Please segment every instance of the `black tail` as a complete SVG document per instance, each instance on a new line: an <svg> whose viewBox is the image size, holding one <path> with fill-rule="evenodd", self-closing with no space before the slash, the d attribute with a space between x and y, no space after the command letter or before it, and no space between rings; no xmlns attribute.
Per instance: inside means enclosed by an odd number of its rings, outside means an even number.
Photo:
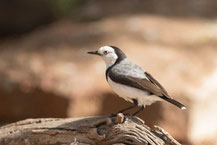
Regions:
<svg viewBox="0 0 217 145"><path fill-rule="evenodd" d="M186 106L175 100L171 98L164 96L158 96L161 98L164 100L165 100L178 107L183 110L186 109Z"/></svg>

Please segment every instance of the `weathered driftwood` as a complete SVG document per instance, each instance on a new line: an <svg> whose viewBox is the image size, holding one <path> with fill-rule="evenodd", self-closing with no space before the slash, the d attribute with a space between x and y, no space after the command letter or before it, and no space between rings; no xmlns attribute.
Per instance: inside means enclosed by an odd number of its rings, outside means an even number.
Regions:
<svg viewBox="0 0 217 145"><path fill-rule="evenodd" d="M124 116L123 114L119 114L115 117L97 117L79 118L57 119L52 118L48 119L29 119L15 123L0 127L0 145L113 145L111 144L120 145L147 145L145 144L154 145L161 145L166 144L177 145L181 145L176 141L166 132L157 126L155 131L146 126L142 120L136 117L130 116Z"/></svg>

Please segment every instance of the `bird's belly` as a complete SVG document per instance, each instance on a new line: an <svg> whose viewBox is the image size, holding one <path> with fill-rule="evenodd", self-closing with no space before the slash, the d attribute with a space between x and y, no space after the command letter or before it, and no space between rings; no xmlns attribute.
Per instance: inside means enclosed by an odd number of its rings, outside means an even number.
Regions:
<svg viewBox="0 0 217 145"><path fill-rule="evenodd" d="M135 88L126 86L112 81L109 77L108 80L108 82L110 86L113 90L116 93L121 97L125 99L125 100L133 103L133 99L136 99L138 101L138 105L141 106L143 105L145 108L145 105L150 105L155 102L158 101L162 100L161 99L160 97L153 95L149 95L149 93L145 91Z"/></svg>

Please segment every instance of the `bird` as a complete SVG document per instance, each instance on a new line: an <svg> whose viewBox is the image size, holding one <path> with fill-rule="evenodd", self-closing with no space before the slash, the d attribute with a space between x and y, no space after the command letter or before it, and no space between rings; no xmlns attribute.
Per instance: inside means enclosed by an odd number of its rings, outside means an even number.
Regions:
<svg viewBox="0 0 217 145"><path fill-rule="evenodd" d="M119 48L115 46L101 46L97 51L93 51L87 52L89 54L101 56L104 61L106 65L106 71L105 73L106 79L109 85L116 94L120 97L132 103L133 103L133 105L119 111L118 113L122 113L135 107L138 106L141 108L131 115L135 115L142 111L145 107L145 106L150 105L155 102L158 101L166 101L174 105L183 110L186 109L186 106L172 98L160 83L149 73L144 69L134 63L128 59L124 52Z"/></svg>

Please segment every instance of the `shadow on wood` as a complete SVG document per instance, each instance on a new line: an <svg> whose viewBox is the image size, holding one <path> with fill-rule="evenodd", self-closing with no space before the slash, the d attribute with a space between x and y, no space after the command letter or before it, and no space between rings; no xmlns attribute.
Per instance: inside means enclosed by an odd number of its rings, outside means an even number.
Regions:
<svg viewBox="0 0 217 145"><path fill-rule="evenodd" d="M108 117L104 116L100 117L75 118L59 119L52 118L46 119L29 119L15 123L4 126L0 128L0 144L3 145L53 145L58 145L62 144L67 145L110 145L114 144L125 145L162 145L167 144L176 145L180 145L177 141L172 138L168 133L159 127L155 126L155 130L150 129L142 120L136 117L127 115L125 116L120 113L115 117Z"/></svg>

